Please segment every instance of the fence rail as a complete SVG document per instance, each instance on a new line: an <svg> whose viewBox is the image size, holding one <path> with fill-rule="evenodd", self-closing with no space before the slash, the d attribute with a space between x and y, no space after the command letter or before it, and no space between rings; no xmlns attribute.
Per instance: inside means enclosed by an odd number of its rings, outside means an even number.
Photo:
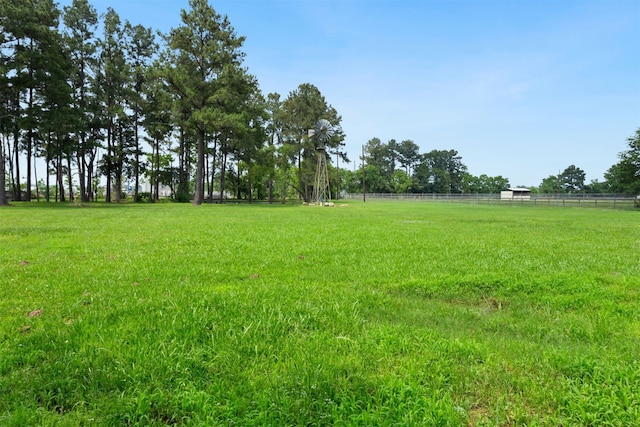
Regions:
<svg viewBox="0 0 640 427"><path fill-rule="evenodd" d="M640 196L635 197L607 194L590 194L580 195L558 194L533 194L527 198L501 198L501 194L450 194L428 193L407 193L403 194L391 193L366 193L366 200L386 200L390 201L399 200L407 200L480 204L518 205L527 206L583 207L610 209L632 209L640 207ZM350 193L341 195L341 199L363 200L363 193Z"/></svg>

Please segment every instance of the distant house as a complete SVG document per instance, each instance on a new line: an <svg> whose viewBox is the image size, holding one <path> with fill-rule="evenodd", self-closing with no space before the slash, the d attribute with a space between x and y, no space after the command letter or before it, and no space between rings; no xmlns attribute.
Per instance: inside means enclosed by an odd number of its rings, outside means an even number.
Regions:
<svg viewBox="0 0 640 427"><path fill-rule="evenodd" d="M510 188L505 191L501 191L500 198L502 200L531 200L531 190L527 188Z"/></svg>

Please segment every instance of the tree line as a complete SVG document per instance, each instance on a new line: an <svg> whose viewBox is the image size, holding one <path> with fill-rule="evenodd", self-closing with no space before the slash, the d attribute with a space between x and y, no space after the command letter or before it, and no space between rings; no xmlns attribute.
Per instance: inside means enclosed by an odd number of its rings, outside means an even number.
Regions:
<svg viewBox="0 0 640 427"><path fill-rule="evenodd" d="M100 15L88 0L76 0L61 10L53 0L15 0L0 2L0 204L8 204L7 187L14 200L66 201L70 200L120 202L124 187L130 187L133 200L159 200L162 187L169 188L173 200L197 203L221 201L228 195L246 199L285 200L294 196L309 202L313 189L318 142L309 131L322 119L329 121L333 130L324 150L329 161L329 178L336 193L355 192L496 193L510 186L504 176L470 175L457 150L433 150L423 154L412 140L383 142L373 137L364 147L360 171L337 167L347 161L340 116L313 84L303 83L284 97L277 93L262 94L256 77L244 66L243 37L237 34L226 16L221 15L205 0L189 0L189 9L181 12L181 24L165 34L121 19L112 7ZM573 165L560 174L543 179L536 192L617 192L635 194L640 192L640 129L629 140L629 150L620 154L620 162L609 169L603 182L584 183L584 171ZM149 183L148 191L140 192L142 181Z"/></svg>
<svg viewBox="0 0 640 427"><path fill-rule="evenodd" d="M340 115L325 99L317 87L309 83L301 84L284 99L277 93L261 94L257 80L244 66L243 37L237 34L226 16L218 14L206 0L189 0L189 9L181 12L181 25L165 34L122 20L112 7L100 16L88 0L76 0L61 10L52 0L17 0L0 4L0 189L8 186L14 200L30 200L41 195L45 200L120 201L122 188L128 183L136 201L144 197L157 201L162 186L170 187L173 199L199 204L232 194L251 200L257 197L271 200L297 196L308 201L311 195L317 142L309 132L321 118L331 122L332 136L325 144L327 153L347 161ZM151 184L147 194L138 193L143 180ZM38 165L46 165L46 175L37 179ZM1 191L0 203L7 204L6 191Z"/></svg>
<svg viewBox="0 0 640 427"><path fill-rule="evenodd" d="M420 147L411 140L397 141L393 139L385 143L378 138L372 138L363 148L364 169L361 173L365 183L364 191L375 193L453 193L495 194L510 187L509 180L503 176L471 175L457 150L433 150L426 153L420 153ZM605 175L605 181L592 180L589 184L585 182L586 174L584 170L574 165L570 165L556 175L551 175L543 179L538 187L529 187L532 192L561 194L612 193L630 195L640 194L640 127L634 135L628 138L628 150L619 153L619 162L609 168ZM352 179L351 192L363 191L360 182ZM342 179L349 180L348 173Z"/></svg>
<svg viewBox="0 0 640 427"><path fill-rule="evenodd" d="M429 193L495 193L509 187L509 180L501 176L491 177L485 174L475 177L468 173L467 166L462 162L462 158L456 150L435 150L425 153L420 153L418 144L411 140L406 140L399 142L393 139L385 143L378 138L373 138L367 142L363 149L365 191L376 193L404 193L408 192Z"/></svg>

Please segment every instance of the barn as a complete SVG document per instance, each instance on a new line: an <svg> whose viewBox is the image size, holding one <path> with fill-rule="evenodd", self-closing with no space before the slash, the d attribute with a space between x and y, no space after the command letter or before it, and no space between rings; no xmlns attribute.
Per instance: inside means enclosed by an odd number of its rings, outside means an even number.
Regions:
<svg viewBox="0 0 640 427"><path fill-rule="evenodd" d="M531 200L531 190L527 188L521 187L517 187L515 188L510 188L504 191L501 191L500 198L502 200Z"/></svg>

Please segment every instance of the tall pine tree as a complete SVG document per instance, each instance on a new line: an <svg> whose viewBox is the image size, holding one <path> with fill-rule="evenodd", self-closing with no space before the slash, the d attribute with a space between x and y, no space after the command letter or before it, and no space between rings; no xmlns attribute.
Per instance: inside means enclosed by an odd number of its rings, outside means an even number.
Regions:
<svg viewBox="0 0 640 427"><path fill-rule="evenodd" d="M240 67L244 56L240 49L245 37L237 36L227 17L219 15L206 0L189 0L190 10L181 12L182 26L172 29L167 39L168 49L165 53L166 66L162 73L163 78L180 99L185 113L185 122L194 131L197 141L194 205L200 205L204 200L205 154L208 140L221 125L226 114L223 101L225 86L220 80L228 67Z"/></svg>

